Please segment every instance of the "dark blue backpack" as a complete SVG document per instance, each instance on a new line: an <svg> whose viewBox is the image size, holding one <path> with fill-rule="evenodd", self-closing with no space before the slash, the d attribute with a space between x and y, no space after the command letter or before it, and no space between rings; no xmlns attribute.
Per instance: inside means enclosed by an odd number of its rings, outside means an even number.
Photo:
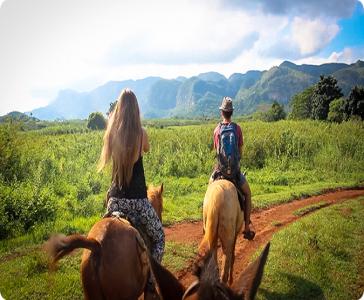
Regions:
<svg viewBox="0 0 364 300"><path fill-rule="evenodd" d="M240 171L240 156L238 144L237 127L236 123L232 123L226 124L220 123L219 149L217 154L218 162L218 167L223 176L227 178L234 178Z"/></svg>

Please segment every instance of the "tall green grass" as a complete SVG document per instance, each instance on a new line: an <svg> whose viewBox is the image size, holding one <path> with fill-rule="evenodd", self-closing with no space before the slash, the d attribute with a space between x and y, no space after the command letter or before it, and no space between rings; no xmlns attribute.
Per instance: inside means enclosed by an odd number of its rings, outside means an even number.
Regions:
<svg viewBox="0 0 364 300"><path fill-rule="evenodd" d="M48 217L54 226L54 231L65 230L71 232L82 228L65 227L60 220L70 223L76 218L100 217L103 213L103 203L110 181L110 168L100 174L95 171L102 144L102 132L82 131L81 123L76 123L73 129L72 123L30 131L17 133L14 178L11 182L0 176L0 198L4 199L0 204L0 233L3 227L4 236L13 237L33 230ZM255 122L240 122L244 136L244 146L242 162L242 170L246 171L253 195L253 207L260 208L310 194L317 193L326 188L358 185L364 181L364 126L362 122L348 122L340 124L325 123L316 121L282 121L274 123ZM202 125L174 126L165 126L161 128L152 124L147 128L152 150L144 156L144 165L148 183L165 184L165 205L164 220L165 224L186 220L193 220L201 218L201 205L210 175L215 163L212 135L216 122ZM27 211L23 205L33 199L40 199L40 207L35 212L32 205ZM19 220L24 220L30 225L23 227ZM49 210L41 211L42 203ZM6 142L0 139L1 144Z"/></svg>
<svg viewBox="0 0 364 300"><path fill-rule="evenodd" d="M104 212L103 204L110 181L110 168L97 174L96 167L102 144L102 133L84 130L81 123L56 124L37 130L24 132L0 125L0 291L6 299L46 298L79 299L81 295L79 275L79 255L73 256L63 262L57 275L50 275L45 271L42 258L37 254L38 246L54 232L69 234L76 232L86 233ZM339 124L331 124L313 121L282 121L275 123L240 122L244 136L244 146L242 162L242 169L246 171L253 195L253 207L260 208L317 193L325 189L346 186L356 186L364 183L364 126L362 122L350 122ZM165 225L180 221L200 219L202 202L209 178L215 162L212 135L216 123L209 121L202 125L174 126L167 122L146 124L152 149L144 158L144 166L148 183L159 184L163 182L165 187L163 220ZM175 270L184 264L192 250L181 245L167 245L166 264ZM12 173L5 173L11 167Z"/></svg>
<svg viewBox="0 0 364 300"><path fill-rule="evenodd" d="M3 230L3 236L15 236L32 230L48 216L50 220L70 220L80 217L100 216L104 213L102 206L110 180L110 168L100 174L95 171L102 144L102 132L82 131L81 123L75 123L75 128L70 122L63 126L59 124L38 130L17 133L16 142L16 173L12 182L0 176L0 197L6 201L0 204L0 211L4 212L0 222L11 225ZM256 121L240 123L244 136L244 147L242 161L242 170L246 171L253 195L253 206L259 208L286 201L293 198L316 193L326 188L360 185L364 180L364 126L362 122L350 122L336 124L313 121L281 121L273 124ZM147 128L152 150L143 158L148 183L165 184L165 209L164 220L166 224L184 220L195 220L201 217L201 204L207 184L215 162L212 135L216 122L203 125L171 126L157 127L153 124ZM22 204L37 198L41 199L40 204L48 205L50 200L54 207L44 211L25 209ZM30 224L23 228L17 221ZM64 230L63 226L56 226L54 230Z"/></svg>

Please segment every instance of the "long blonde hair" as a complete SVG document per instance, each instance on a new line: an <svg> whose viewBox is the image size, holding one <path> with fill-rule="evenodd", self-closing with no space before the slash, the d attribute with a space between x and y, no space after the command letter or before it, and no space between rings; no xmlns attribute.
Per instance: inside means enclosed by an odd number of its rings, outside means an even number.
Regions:
<svg viewBox="0 0 364 300"><path fill-rule="evenodd" d="M142 139L142 129L139 108L136 96L130 89L123 89L119 97L117 103L113 112L111 113L103 140L103 146L99 161L98 170L101 171L112 158L112 179L119 188L129 185L132 177L133 167L140 154Z"/></svg>

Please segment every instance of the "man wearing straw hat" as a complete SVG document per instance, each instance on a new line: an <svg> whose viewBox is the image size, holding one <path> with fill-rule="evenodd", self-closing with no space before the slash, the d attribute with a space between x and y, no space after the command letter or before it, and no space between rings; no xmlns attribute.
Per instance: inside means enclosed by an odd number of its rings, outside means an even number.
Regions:
<svg viewBox="0 0 364 300"><path fill-rule="evenodd" d="M226 179L234 183L235 187L237 188L239 201L241 208L244 212L244 217L245 225L243 233L245 239L252 240L255 235L254 231L250 230L251 198L251 193L249 185L244 175L240 170L240 159L242 154L243 138L241 127L232 121L233 107L232 99L229 97L224 97L221 105L219 108L221 113L222 121L217 126L214 131L214 147L217 153L217 164L212 175L212 180L222 179Z"/></svg>

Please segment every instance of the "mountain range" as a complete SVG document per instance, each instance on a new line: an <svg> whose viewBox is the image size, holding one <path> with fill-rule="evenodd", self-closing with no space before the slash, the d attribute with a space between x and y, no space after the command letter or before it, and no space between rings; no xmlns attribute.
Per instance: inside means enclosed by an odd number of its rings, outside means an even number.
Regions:
<svg viewBox="0 0 364 300"><path fill-rule="evenodd" d="M127 87L132 89L137 96L141 111L144 118L154 118L180 116L186 117L201 116L217 116L218 108L224 95L234 98L234 104L237 114L249 114L271 104L275 100L287 107L292 96L302 91L319 80L320 75L331 75L335 77L344 94L348 94L354 85L364 85L364 62L359 60L354 64L332 63L317 65L297 65L291 62L287 61L266 71L249 71L245 73L234 73L228 78L216 72L207 72L189 78L181 77L174 79L164 79L160 77L149 77L138 80L111 81L88 92L80 92L68 89L60 91L55 99L48 105L29 112L34 117L45 120L64 119L86 119L91 112L99 111L104 113L108 111L110 103L116 100L121 90Z"/></svg>

